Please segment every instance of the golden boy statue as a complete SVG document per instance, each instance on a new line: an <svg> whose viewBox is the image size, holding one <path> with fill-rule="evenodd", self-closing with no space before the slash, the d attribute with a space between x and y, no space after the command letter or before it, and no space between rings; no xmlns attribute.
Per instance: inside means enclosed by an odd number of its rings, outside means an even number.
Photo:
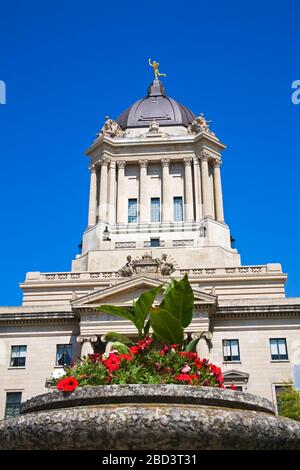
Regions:
<svg viewBox="0 0 300 470"><path fill-rule="evenodd" d="M160 73L158 69L159 65L159 63L155 61L154 60L151 64L151 60L149 57L149 64L153 69L155 75L155 79L157 80L159 76L163 76L166 77L166 74L162 73Z"/></svg>

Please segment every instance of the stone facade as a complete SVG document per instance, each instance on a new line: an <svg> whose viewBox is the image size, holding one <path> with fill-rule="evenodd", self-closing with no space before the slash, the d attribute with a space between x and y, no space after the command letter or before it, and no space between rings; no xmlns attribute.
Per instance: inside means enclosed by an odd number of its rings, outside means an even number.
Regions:
<svg viewBox="0 0 300 470"><path fill-rule="evenodd" d="M23 292L22 307L0 307L0 419L6 415L8 394L21 393L24 400L47 391L46 384L51 375L61 373L62 366L57 363L59 347L69 345L73 357L104 349L103 336L107 331L115 330L134 336L135 332L128 322L107 316L94 308L101 303L123 305L128 305L146 289L159 285L170 277L181 278L187 272L195 294L195 318L185 333L191 335L204 334L198 346L200 356L209 358L223 369L228 383L234 382L245 391L263 396L276 403L276 388L293 379L296 368L300 363L300 298L286 298L284 286L287 277L278 263L253 266L242 266L238 251L232 247L229 227L224 216L221 180L221 154L226 147L209 128L203 116L189 121L179 118L179 111L188 113L172 99L173 107L177 111L168 125L168 114L149 112L149 116L137 116L138 124L126 127L124 117L118 123L108 118L95 140L86 152L90 160L90 184L88 224L83 236L82 253L73 260L71 272L29 272L20 286ZM171 99L159 94L162 87L156 83L149 97L149 105L163 99ZM275 349L281 348L281 354L274 358Z"/></svg>

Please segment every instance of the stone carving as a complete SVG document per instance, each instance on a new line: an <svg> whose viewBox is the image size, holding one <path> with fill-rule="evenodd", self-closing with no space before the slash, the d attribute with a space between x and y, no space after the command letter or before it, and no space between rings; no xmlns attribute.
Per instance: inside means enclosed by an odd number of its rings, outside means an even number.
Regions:
<svg viewBox="0 0 300 470"><path fill-rule="evenodd" d="M205 118L203 113L202 113L197 117L196 117L192 123L188 128L188 133L197 133L203 130L214 135L215 135L209 128L209 123L212 121L207 121Z"/></svg>
<svg viewBox="0 0 300 470"><path fill-rule="evenodd" d="M151 68L152 66L156 81L160 75L166 77L166 74L162 73L160 73L158 69L159 65L159 62L157 62L154 60L151 64L151 60L150 57L148 61L150 66Z"/></svg>
<svg viewBox="0 0 300 470"><path fill-rule="evenodd" d="M172 263L168 262L166 254L163 254L160 261L160 272L162 276L169 276L171 273L175 271L174 266Z"/></svg>
<svg viewBox="0 0 300 470"><path fill-rule="evenodd" d="M160 274L163 276L168 276L175 271L174 264L168 260L167 254L163 254L160 258L152 258L151 254L146 253L139 259L134 259L133 261L131 255L127 256L127 262L118 272L119 276L124 277L130 277L135 274L150 273L156 274Z"/></svg>
<svg viewBox="0 0 300 470"><path fill-rule="evenodd" d="M97 137L104 136L108 136L113 138L116 137L121 137L125 136L123 131L117 122L111 119L107 116L104 118L106 119L105 123L100 131L97 135Z"/></svg>
<svg viewBox="0 0 300 470"><path fill-rule="evenodd" d="M122 277L131 277L136 270L135 269L135 261L133 261L131 255L127 256L127 261L125 265L118 271L118 274Z"/></svg>
<svg viewBox="0 0 300 470"><path fill-rule="evenodd" d="M149 132L154 133L158 133L159 129L159 122L158 122L154 120L150 123L149 128Z"/></svg>

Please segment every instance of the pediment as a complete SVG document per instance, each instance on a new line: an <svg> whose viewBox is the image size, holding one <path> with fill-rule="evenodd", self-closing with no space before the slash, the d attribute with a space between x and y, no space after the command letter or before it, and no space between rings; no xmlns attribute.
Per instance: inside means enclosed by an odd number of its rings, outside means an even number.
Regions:
<svg viewBox="0 0 300 470"><path fill-rule="evenodd" d="M238 381L239 380L244 381L248 381L249 377L249 374L241 371L235 370L229 370L222 373L225 380L234 380Z"/></svg>
<svg viewBox="0 0 300 470"><path fill-rule="evenodd" d="M161 281L145 276L134 278L128 280L122 281L115 285L98 290L83 296L71 302L71 304L74 310L92 310L96 307L102 304L123 305L131 305L133 300L137 299L145 291L161 285ZM203 292L196 288L194 289L195 305L216 305L217 297L213 295ZM162 294L156 298L158 302L162 299Z"/></svg>

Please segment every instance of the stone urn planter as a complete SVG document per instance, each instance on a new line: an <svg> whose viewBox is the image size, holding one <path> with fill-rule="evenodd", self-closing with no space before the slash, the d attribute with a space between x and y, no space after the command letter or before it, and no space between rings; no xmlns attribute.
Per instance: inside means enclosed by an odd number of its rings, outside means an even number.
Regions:
<svg viewBox="0 0 300 470"><path fill-rule="evenodd" d="M77 388L73 393L65 394L56 391L35 397L23 404L20 416L0 422L0 449L48 449L141 450L166 450L241 449L300 449L300 422L276 416L273 404L264 398L245 393L215 388L179 385L108 385L102 386Z"/></svg>

